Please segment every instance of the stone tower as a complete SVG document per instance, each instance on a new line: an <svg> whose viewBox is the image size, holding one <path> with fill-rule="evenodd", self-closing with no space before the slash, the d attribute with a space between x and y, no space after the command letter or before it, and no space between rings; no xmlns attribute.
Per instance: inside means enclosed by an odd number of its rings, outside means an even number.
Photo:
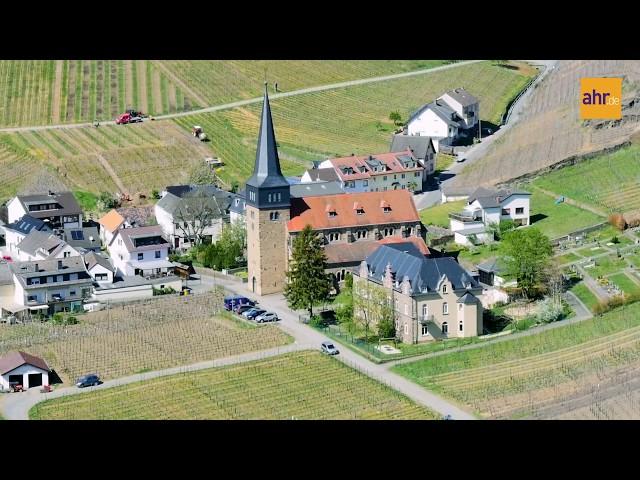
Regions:
<svg viewBox="0 0 640 480"><path fill-rule="evenodd" d="M248 289L260 295L275 293L282 291L285 283L287 262L286 225L290 218L290 185L281 172L266 83L265 89L254 171L252 177L246 182L246 216L248 271Z"/></svg>

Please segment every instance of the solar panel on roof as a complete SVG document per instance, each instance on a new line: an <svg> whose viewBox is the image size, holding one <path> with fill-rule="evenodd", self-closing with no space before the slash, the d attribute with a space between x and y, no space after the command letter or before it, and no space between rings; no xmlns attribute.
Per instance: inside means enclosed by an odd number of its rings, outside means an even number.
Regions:
<svg viewBox="0 0 640 480"><path fill-rule="evenodd" d="M73 240L84 240L83 231L71 231L71 235Z"/></svg>

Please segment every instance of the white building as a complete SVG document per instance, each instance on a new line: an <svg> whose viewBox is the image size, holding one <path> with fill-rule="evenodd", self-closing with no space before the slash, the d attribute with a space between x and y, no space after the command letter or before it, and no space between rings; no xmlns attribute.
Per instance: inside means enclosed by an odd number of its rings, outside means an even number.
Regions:
<svg viewBox="0 0 640 480"><path fill-rule="evenodd" d="M13 222L2 226L4 233L6 247L9 251L17 256L17 247L31 231L51 232L51 228L43 221L32 217L28 215L26 215Z"/></svg>
<svg viewBox="0 0 640 480"><path fill-rule="evenodd" d="M86 268L91 278L101 286L113 283L116 270L110 259L98 252L89 252L83 257Z"/></svg>
<svg viewBox="0 0 640 480"><path fill-rule="evenodd" d="M58 193L50 192L48 194L30 195L19 195L10 200L7 205L8 217L8 222L12 223L26 215L42 220L49 225L52 229L73 228L82 228L82 210L77 201L71 192L62 192Z"/></svg>
<svg viewBox="0 0 640 480"><path fill-rule="evenodd" d="M119 274L125 276L137 275L144 276L157 276L164 275L173 270L174 265L168 258L170 245L164 237L162 229L160 225L153 226L124 228L118 230L108 247L109 254L114 266Z"/></svg>
<svg viewBox="0 0 640 480"><path fill-rule="evenodd" d="M204 243L211 243L216 241L222 231L224 223L228 223L230 219L230 209L234 194L219 189L213 185L168 186L162 198L155 204L155 217L164 235L174 249L186 250L194 245L194 236L202 236Z"/></svg>
<svg viewBox="0 0 640 480"><path fill-rule="evenodd" d="M80 254L77 250L60 238L49 231L44 231L32 230L16 247L15 251L18 260L23 261L45 260L66 258L74 256L79 256Z"/></svg>
<svg viewBox="0 0 640 480"><path fill-rule="evenodd" d="M41 358L19 351L17 352L13 351L0 358L0 391L8 391L12 385L22 385L24 389L34 388L45 385L49 385L49 375L50 369L47 363Z"/></svg>
<svg viewBox="0 0 640 480"><path fill-rule="evenodd" d="M406 126L408 135L424 136L431 137L434 141L434 146L438 152L440 145L451 145L469 130L477 126L479 115L479 101L463 89L459 88L446 93L433 102L424 105L410 116Z"/></svg>
<svg viewBox="0 0 640 480"><path fill-rule="evenodd" d="M498 224L503 221L511 220L518 226L525 226L530 224L530 201L531 193L522 191L502 190L493 190L480 187L470 195L462 212L450 214L450 229L454 232L455 242L464 245L470 245L476 243L482 243L491 239L491 234L487 231L486 227L492 224Z"/></svg>
<svg viewBox="0 0 640 480"><path fill-rule="evenodd" d="M33 313L40 311L49 315L62 311L73 311L82 307L83 300L90 297L93 287L91 278L81 257L71 257L63 259L28 262L14 262L10 266L14 282L14 304L27 307Z"/></svg>

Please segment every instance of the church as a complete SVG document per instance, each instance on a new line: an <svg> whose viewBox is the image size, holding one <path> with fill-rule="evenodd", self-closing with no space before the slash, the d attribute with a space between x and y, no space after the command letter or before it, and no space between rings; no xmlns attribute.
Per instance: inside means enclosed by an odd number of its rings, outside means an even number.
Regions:
<svg viewBox="0 0 640 480"><path fill-rule="evenodd" d="M266 295L283 291L293 238L308 224L323 238L329 273L333 274L335 282L343 281L346 271L355 269L370 254L382 244L410 242L426 255L430 253L424 241L424 231L411 194L408 190L329 194L311 194L301 197L292 195L290 182L282 174L266 84L253 174L246 183L244 198L246 205L244 213L247 235L248 289L259 295Z"/></svg>

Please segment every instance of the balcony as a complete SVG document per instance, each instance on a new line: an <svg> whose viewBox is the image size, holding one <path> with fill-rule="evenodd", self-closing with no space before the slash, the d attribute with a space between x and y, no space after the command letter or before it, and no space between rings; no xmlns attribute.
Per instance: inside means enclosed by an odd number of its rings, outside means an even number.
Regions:
<svg viewBox="0 0 640 480"><path fill-rule="evenodd" d="M418 318L419 323L423 325L426 325L430 323L435 325L436 324L435 320L435 316L433 314L430 314L426 315L420 315Z"/></svg>
<svg viewBox="0 0 640 480"><path fill-rule="evenodd" d="M476 215L471 214L466 212L462 212L458 213L451 213L449 214L449 218L460 221L464 223L472 223L482 221L482 218Z"/></svg>

